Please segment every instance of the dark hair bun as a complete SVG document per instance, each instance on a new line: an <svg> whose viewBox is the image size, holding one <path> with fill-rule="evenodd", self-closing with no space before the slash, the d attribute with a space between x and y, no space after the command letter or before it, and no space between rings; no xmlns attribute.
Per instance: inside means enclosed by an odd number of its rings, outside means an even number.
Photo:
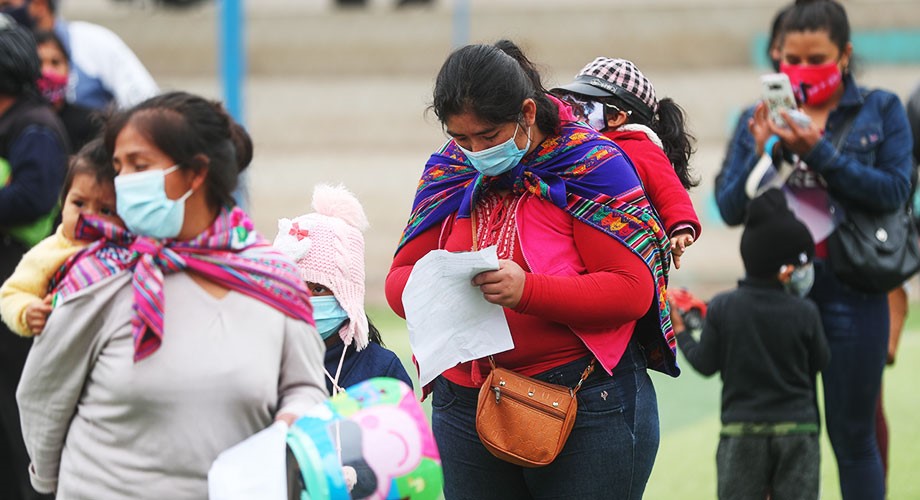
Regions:
<svg viewBox="0 0 920 500"><path fill-rule="evenodd" d="M235 149L236 161L239 172L243 172L251 163L253 156L253 144L250 136L246 130L239 124L233 121L230 126L230 137Z"/></svg>
<svg viewBox="0 0 920 500"><path fill-rule="evenodd" d="M253 156L253 144L250 136L243 126L236 122L220 101L210 101L213 107L226 122L228 136L234 148L236 165L239 172L243 172L250 164Z"/></svg>

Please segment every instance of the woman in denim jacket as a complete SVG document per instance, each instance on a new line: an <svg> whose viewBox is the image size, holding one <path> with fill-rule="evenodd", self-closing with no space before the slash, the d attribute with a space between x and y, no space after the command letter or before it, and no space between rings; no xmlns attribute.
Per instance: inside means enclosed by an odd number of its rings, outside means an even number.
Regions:
<svg viewBox="0 0 920 500"><path fill-rule="evenodd" d="M748 198L744 190L747 178L765 149L775 158L784 157L796 166L785 187L792 208L809 228L817 244L815 284L810 295L819 307L831 351L831 361L823 376L827 428L837 461L843 499L882 499L885 491L883 470L874 432L876 404L886 357L889 319L886 294L865 294L838 282L828 266L826 239L834 229L833 206L877 212L892 211L904 206L909 195L912 164L910 130L904 108L895 95L883 90L869 90L858 87L848 69L852 52L849 25L844 8L836 0L798 0L784 18L781 48L781 71L788 74L811 124L799 126L784 112L785 124L772 123L763 102L741 118L716 181L716 200L723 218L730 226L744 222ZM836 140L840 134L846 134L842 141Z"/></svg>

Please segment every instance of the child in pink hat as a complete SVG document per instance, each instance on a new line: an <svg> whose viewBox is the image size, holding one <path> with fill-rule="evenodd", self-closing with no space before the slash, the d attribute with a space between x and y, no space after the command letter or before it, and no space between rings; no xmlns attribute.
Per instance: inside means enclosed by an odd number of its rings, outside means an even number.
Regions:
<svg viewBox="0 0 920 500"><path fill-rule="evenodd" d="M365 293L365 249L363 233L368 226L366 215L358 199L344 187L321 184L315 187L312 202L313 212L291 219L280 219L274 246L293 260L312 295L311 300L316 327L326 344L325 365L328 390L334 394L345 388L370 378L383 376L401 380L411 387L412 383L399 358L391 351L384 347L379 332L367 318L364 307Z"/></svg>

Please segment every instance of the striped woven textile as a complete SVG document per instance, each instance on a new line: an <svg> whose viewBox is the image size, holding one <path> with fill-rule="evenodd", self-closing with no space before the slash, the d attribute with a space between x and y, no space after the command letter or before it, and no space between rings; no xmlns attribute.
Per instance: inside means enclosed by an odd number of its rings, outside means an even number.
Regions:
<svg viewBox="0 0 920 500"><path fill-rule="evenodd" d="M476 171L452 139L430 157L421 176L410 217L399 244L399 248L419 234L442 221L453 213L459 218L469 217L471 209L483 191L489 189L509 189L517 195L528 193L550 201L573 216L622 243L645 262L655 280L657 317L650 321L640 320L638 334L649 361L649 367L674 376L680 374L676 364L676 341L671 324L666 292L670 261L670 244L657 213L648 201L633 164L615 143L582 124L570 123L563 126L559 135L549 137L507 174L487 178Z"/></svg>
<svg viewBox="0 0 920 500"><path fill-rule="evenodd" d="M240 208L221 210L211 227L190 241L160 240L136 235L99 219L79 219L76 230L77 238L94 241L62 266L52 281L53 303L57 304L73 293L125 270L131 271L134 300L132 324L135 351L134 360L139 361L156 351L162 343L164 307L164 276L175 272L192 271L222 286L257 299L292 317L314 324L308 293L295 266L255 231L252 222Z"/></svg>

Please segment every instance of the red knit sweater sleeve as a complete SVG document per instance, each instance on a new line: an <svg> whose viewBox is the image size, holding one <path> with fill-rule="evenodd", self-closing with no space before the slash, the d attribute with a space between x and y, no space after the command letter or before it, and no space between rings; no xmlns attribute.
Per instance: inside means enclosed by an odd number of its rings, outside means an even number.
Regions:
<svg viewBox="0 0 920 500"><path fill-rule="evenodd" d="M394 312L401 317L405 319L405 312L402 300L402 294L415 263L429 252L438 248L441 226L436 225L418 235L399 250L395 257L385 282L385 294L389 305Z"/></svg>
<svg viewBox="0 0 920 500"><path fill-rule="evenodd" d="M683 186L664 152L650 140L633 138L643 133L633 131L615 135L608 135L619 145L632 161L640 177L649 200L658 212L668 236L678 227L685 224L693 228L695 232L695 239L699 239L701 232L701 226L689 195Z"/></svg>
<svg viewBox="0 0 920 500"><path fill-rule="evenodd" d="M654 295L654 282L651 274L643 261L623 244L580 221L575 221L573 234L576 247L587 269L587 273L575 276L555 276L527 273L522 298L515 310L520 313L529 314L577 328L588 329L620 325L640 319L649 309Z"/></svg>

